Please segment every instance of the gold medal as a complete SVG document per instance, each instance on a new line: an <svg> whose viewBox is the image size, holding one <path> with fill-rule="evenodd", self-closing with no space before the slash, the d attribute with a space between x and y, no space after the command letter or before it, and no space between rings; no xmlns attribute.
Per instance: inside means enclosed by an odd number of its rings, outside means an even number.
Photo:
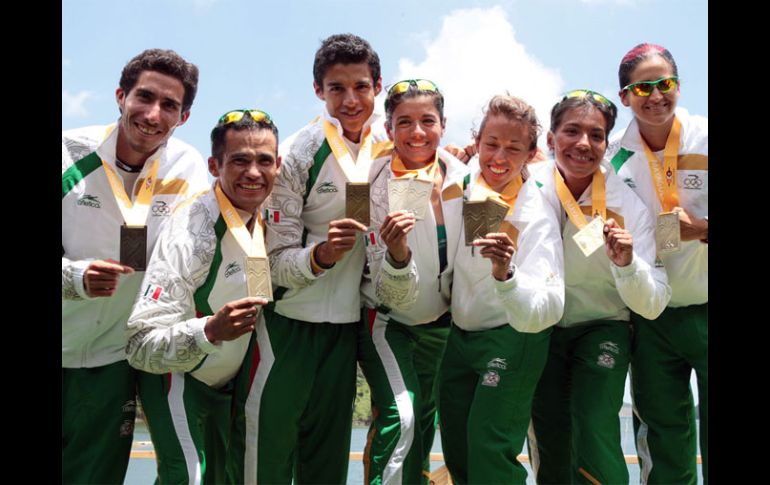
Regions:
<svg viewBox="0 0 770 485"><path fill-rule="evenodd" d="M678 212L664 212L657 215L656 226L656 246L657 254L664 254L678 251L681 245L680 230L680 221Z"/></svg>
<svg viewBox="0 0 770 485"><path fill-rule="evenodd" d="M353 219L363 224L368 227L370 223L370 185L367 183L346 182L346 192L345 217Z"/></svg>
<svg viewBox="0 0 770 485"><path fill-rule="evenodd" d="M264 257L252 257L246 256L245 261L247 286L248 292L248 296L265 298L269 301L273 301L269 264L269 260Z"/></svg>
<svg viewBox="0 0 770 485"><path fill-rule="evenodd" d="M592 255L595 251L604 245L604 237L603 232L604 222L601 217L597 217L587 224L572 236L574 240L585 256L588 257Z"/></svg>
<svg viewBox="0 0 770 485"><path fill-rule="evenodd" d="M145 271L147 260L147 226L128 226L124 224L120 229L120 263L130 267L137 271Z"/></svg>

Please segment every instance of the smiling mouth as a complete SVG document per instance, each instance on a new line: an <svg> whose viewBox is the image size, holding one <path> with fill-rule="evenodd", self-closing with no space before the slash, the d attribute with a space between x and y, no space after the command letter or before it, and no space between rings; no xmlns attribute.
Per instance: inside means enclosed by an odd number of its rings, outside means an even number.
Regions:
<svg viewBox="0 0 770 485"><path fill-rule="evenodd" d="M509 168L503 168L497 167L493 165L489 165L487 166L489 170L489 171L493 173L495 175L503 175L509 172Z"/></svg>
<svg viewBox="0 0 770 485"><path fill-rule="evenodd" d="M593 157L585 155L574 155L570 154L569 157L573 160L580 163L592 163L594 159Z"/></svg>
<svg viewBox="0 0 770 485"><path fill-rule="evenodd" d="M135 127L136 125L138 131L145 135L152 136L159 134L160 134L160 131L148 128L143 126L139 124L135 124Z"/></svg>
<svg viewBox="0 0 770 485"><path fill-rule="evenodd" d="M266 187L265 186L264 184L245 184L241 183L243 184L239 184L239 187L246 190L253 191L257 191L262 190Z"/></svg>

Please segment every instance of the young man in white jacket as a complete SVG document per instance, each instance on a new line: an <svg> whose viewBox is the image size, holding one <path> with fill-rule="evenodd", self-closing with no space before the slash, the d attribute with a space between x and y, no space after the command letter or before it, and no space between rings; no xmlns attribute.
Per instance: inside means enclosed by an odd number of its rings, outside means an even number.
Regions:
<svg viewBox="0 0 770 485"><path fill-rule="evenodd" d="M259 482L305 482L344 483L347 475L356 368L356 323L360 318L360 285L365 262L364 239L367 226L346 216L346 182L371 183L371 164L387 137L379 116L374 113L374 101L382 86L378 56L365 40L351 34L339 34L325 39L316 53L313 70L315 92L327 107L320 116L282 143L279 150L283 158L283 167L268 203L267 240L276 301L266 309L266 319L280 323L281 334L271 336L273 359L262 399L263 432L282 438L273 442L264 460L260 459Z"/></svg>
<svg viewBox="0 0 770 485"><path fill-rule="evenodd" d="M156 239L177 203L206 186L205 164L196 149L171 137L176 127L186 123L197 90L198 68L172 51L149 49L136 56L124 67L116 97L121 116L116 124L81 128L62 132L62 477L64 483L119 483L123 481L129 458L135 415L135 373L125 360L125 327L143 275L143 268L132 268L119 262L121 225L145 226L143 257L149 257Z"/></svg>

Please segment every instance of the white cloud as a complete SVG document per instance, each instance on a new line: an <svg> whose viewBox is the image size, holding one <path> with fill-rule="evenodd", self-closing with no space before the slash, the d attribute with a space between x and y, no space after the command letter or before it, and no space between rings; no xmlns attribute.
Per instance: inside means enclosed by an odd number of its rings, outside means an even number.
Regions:
<svg viewBox="0 0 770 485"><path fill-rule="evenodd" d="M400 58L398 75L387 83L407 78L426 78L435 81L445 96L445 114L448 120L444 143L466 144L470 139L470 128L478 126L482 118L482 109L493 95L508 92L525 100L535 108L542 125L547 129L550 108L563 91L564 82L556 69L549 68L528 52L524 45L517 41L514 30L501 6L486 9L479 8L455 10L444 17L440 33L433 39L427 39L424 45L424 60L418 62L408 58ZM545 146L545 136L541 136L540 145Z"/></svg>
<svg viewBox="0 0 770 485"><path fill-rule="evenodd" d="M71 94L66 90L62 90L62 114L66 117L73 117L80 118L88 116L89 113L85 106L86 101L94 97L93 93L89 91L81 91L75 94Z"/></svg>

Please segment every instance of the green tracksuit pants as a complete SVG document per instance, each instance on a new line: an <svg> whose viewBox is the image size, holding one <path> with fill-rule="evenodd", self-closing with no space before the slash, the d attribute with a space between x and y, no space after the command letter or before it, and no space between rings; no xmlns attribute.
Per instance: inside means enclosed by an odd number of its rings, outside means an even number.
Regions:
<svg viewBox="0 0 770 485"><path fill-rule="evenodd" d="M409 484L428 483L430 467L429 456L435 434L436 414L436 393L438 368L449 331L450 317L448 312L432 323L410 326L397 322L374 310L364 310L364 317L358 326L359 363L371 389L373 418L364 454L365 484Z"/></svg>
<svg viewBox="0 0 770 485"><path fill-rule="evenodd" d="M567 328L555 327L551 338L549 356L535 394L529 438L531 464L539 484L628 484L629 476L621 445L619 413L623 403L624 387L630 359L630 327L627 321L598 320Z"/></svg>
<svg viewBox="0 0 770 485"><path fill-rule="evenodd" d="M136 402L136 372L125 360L108 365L94 368L62 368L62 484L122 484L127 470L133 438Z"/></svg>
<svg viewBox="0 0 770 485"><path fill-rule="evenodd" d="M230 385L218 390L214 389L187 373L171 373L159 375L139 372L139 396L145 415L156 455L158 479L155 484L220 484L225 482L225 465L232 390Z"/></svg>
<svg viewBox="0 0 770 485"><path fill-rule="evenodd" d="M677 308L667 308L656 320L650 321L638 315L632 315L634 333L632 345L631 378L635 408L634 421L637 450L640 462L642 483L657 484L697 484L696 451L696 431L695 412L690 384L690 376L693 369L696 373L699 398L700 440L704 484L708 484L708 303Z"/></svg>
<svg viewBox="0 0 770 485"><path fill-rule="evenodd" d="M529 423L533 395L547 358L551 329L536 333L520 333L507 324L493 329L471 332L452 326L440 371L439 386L439 410L442 444L445 461L454 482L460 484L525 484L527 472L516 458L523 446Z"/></svg>
<svg viewBox="0 0 770 485"><path fill-rule="evenodd" d="M356 323L340 324L306 322L290 319L274 312L271 307L265 307L265 323L258 326L243 364L235 380L233 423L227 464L228 480L234 483L289 484L321 483L326 484L346 484L350 447L351 427L356 376Z"/></svg>

